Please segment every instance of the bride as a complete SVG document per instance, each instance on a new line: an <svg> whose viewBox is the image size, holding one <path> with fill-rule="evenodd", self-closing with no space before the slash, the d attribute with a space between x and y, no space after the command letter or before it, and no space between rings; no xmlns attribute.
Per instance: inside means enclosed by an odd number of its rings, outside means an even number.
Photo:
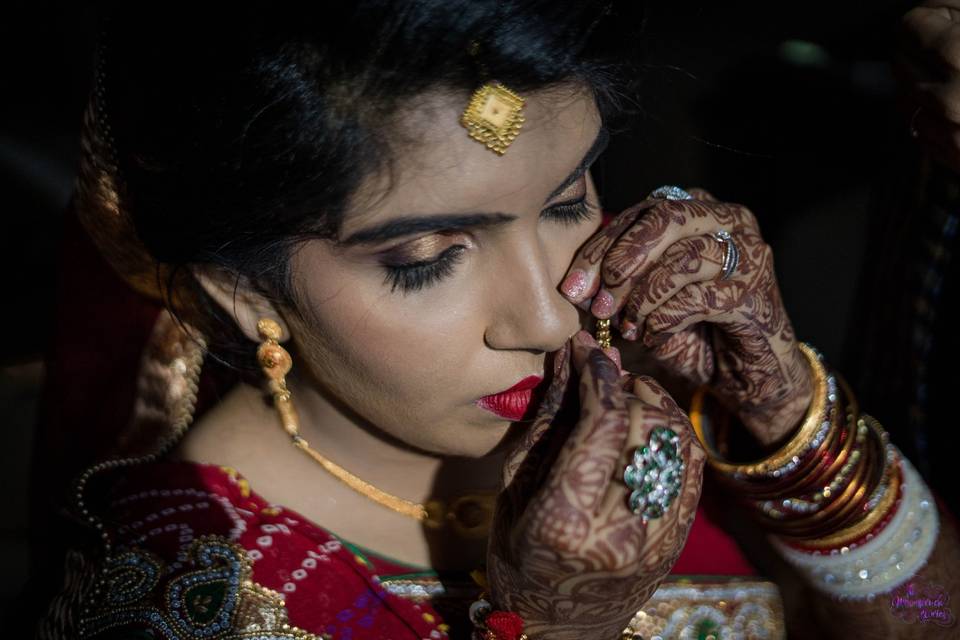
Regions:
<svg viewBox="0 0 960 640"><path fill-rule="evenodd" d="M41 638L441 638L785 637L784 606L777 586L750 566L712 508L725 506L751 516L766 545L792 566L780 585L812 584L809 608L839 638L857 632L909 638L923 630L899 619L886 596L910 579L944 585L956 537L919 476L815 350L797 342L779 296L771 254L750 211L700 190L665 187L615 217L604 216L589 169L605 147L623 97L638 16L633 2L408 2L383 0L266 14L235 7L218 14L115 10L102 38L74 207L88 234L118 273L160 309L143 357L133 418L109 457L81 473L72 509L95 535L71 556L70 579L40 629ZM221 375L216 394L196 399L202 375Z"/></svg>

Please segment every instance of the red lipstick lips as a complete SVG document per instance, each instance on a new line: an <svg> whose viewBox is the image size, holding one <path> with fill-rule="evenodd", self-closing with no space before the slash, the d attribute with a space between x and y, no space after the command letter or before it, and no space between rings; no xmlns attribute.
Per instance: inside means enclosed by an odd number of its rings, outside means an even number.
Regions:
<svg viewBox="0 0 960 640"><path fill-rule="evenodd" d="M532 399L534 389L542 382L543 378L535 375L526 377L510 388L496 394L485 396L475 402L478 406L511 421L520 420L526 412Z"/></svg>

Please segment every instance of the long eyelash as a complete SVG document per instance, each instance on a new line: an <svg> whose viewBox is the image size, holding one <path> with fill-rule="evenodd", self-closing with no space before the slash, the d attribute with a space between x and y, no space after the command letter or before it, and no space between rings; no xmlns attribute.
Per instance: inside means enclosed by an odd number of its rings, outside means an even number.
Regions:
<svg viewBox="0 0 960 640"><path fill-rule="evenodd" d="M410 263L402 265L384 265L387 272L385 283L390 285L391 293L399 289L404 293L418 291L435 283L452 274L455 267L462 260L464 247L460 245L454 245L445 250L434 260ZM587 221L593 217L593 209L585 195L579 199L555 204L543 211L542 216L566 225L572 226Z"/></svg>
<svg viewBox="0 0 960 640"><path fill-rule="evenodd" d="M435 283L452 273L456 265L461 261L465 247L458 245L454 245L445 250L434 260L411 263L403 265L385 265L387 275L384 282L390 284L392 292L399 288L404 293L420 290Z"/></svg>
<svg viewBox="0 0 960 640"><path fill-rule="evenodd" d="M544 210L541 215L566 225L572 226L587 221L593 217L593 210L585 195L574 201L558 203Z"/></svg>

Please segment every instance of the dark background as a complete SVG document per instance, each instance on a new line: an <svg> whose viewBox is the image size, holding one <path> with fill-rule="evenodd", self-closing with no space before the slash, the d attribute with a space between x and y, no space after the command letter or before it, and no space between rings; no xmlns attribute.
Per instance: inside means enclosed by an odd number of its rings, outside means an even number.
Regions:
<svg viewBox="0 0 960 640"><path fill-rule="evenodd" d="M890 62L897 22L911 2L806 2L802 3L708 2L651 2L640 112L630 130L616 137L595 171L608 209L616 211L643 198L651 189L664 184L705 187L721 199L744 203L756 213L768 242L773 246L784 298L799 336L819 347L855 384L863 372L863 336L858 323L882 302L869 296L874 230L896 214L914 182L917 153L907 134L907 116L897 111ZM3 425L0 464L6 496L0 530L0 606L11 604L26 580L28 539L26 487L39 389L43 379L42 357L52 321L60 223L71 189L78 149L78 131L90 76L97 13L76 3L20 2L0 8L0 198L4 308L0 346L0 419ZM956 501L955 487L945 484L947 457L932 454L924 469L936 491ZM885 420L900 445L892 415ZM903 436L904 450L910 452L909 435Z"/></svg>

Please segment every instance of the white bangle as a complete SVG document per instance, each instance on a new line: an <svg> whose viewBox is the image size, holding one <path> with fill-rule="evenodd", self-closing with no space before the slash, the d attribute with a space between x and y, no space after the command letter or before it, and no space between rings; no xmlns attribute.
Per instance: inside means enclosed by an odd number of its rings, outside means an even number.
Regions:
<svg viewBox="0 0 960 640"><path fill-rule="evenodd" d="M840 599L871 600L877 595L895 589L917 573L927 561L935 545L939 531L939 519L935 502L925 482L907 459L898 452L902 474L902 501L890 522L873 538L855 548L844 548L826 553L801 551L785 544L775 536L768 537L772 544L787 561L805 574L817 589Z"/></svg>

